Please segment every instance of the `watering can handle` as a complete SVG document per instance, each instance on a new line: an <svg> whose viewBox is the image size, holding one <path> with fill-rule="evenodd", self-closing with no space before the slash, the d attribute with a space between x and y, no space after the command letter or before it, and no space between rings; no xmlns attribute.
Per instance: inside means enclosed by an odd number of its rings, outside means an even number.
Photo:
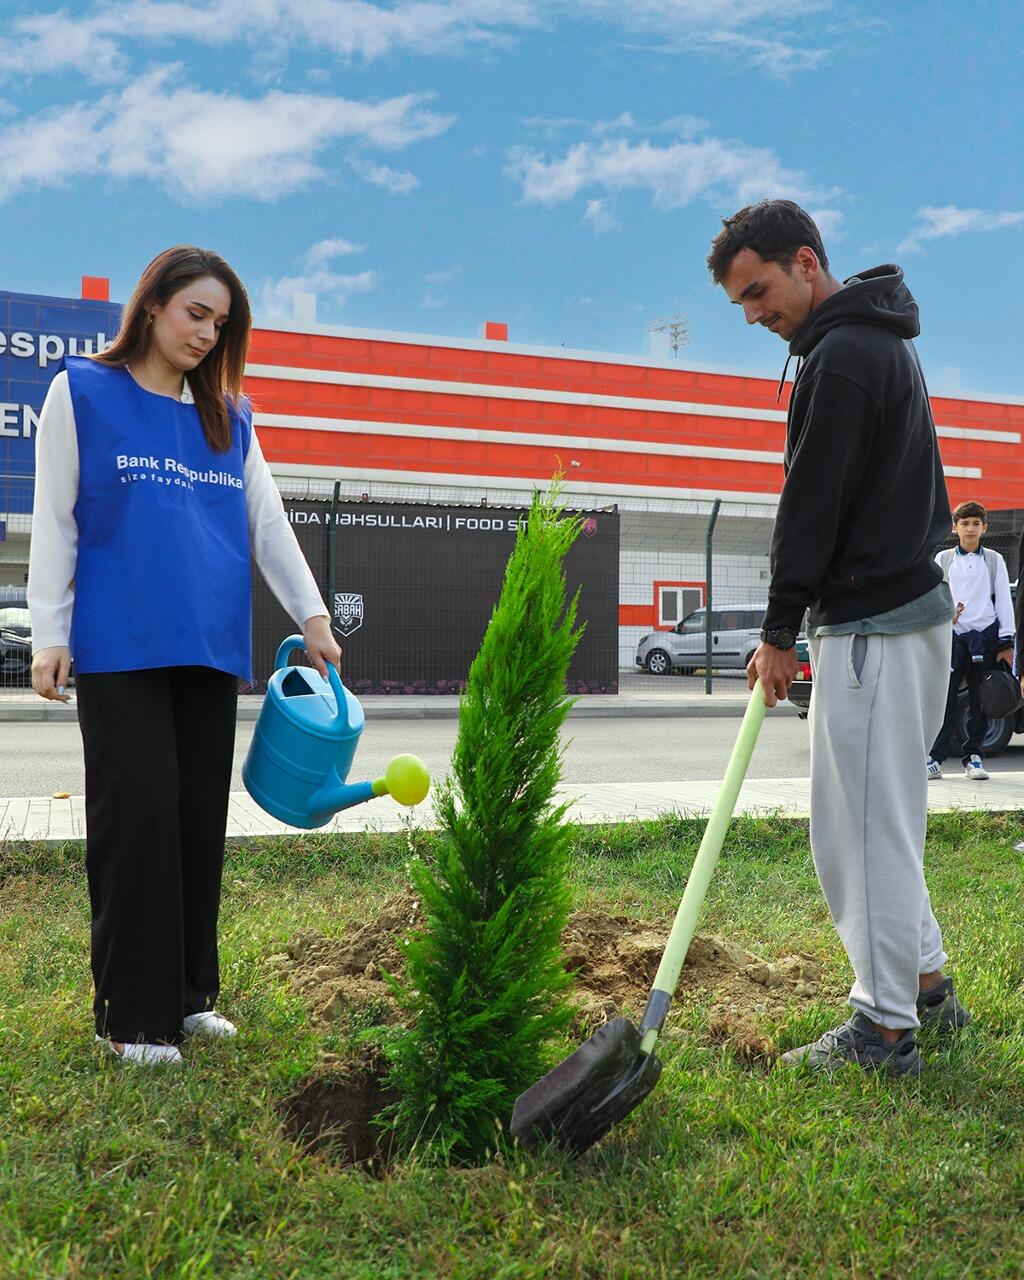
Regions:
<svg viewBox="0 0 1024 1280"><path fill-rule="evenodd" d="M346 694L339 675L334 665L328 662L327 666L328 678L336 700L338 718L348 725L347 704ZM292 635L284 640L279 647L275 657L275 670L280 669L288 665L288 659L291 653L297 650L305 650L304 638L299 635Z"/></svg>

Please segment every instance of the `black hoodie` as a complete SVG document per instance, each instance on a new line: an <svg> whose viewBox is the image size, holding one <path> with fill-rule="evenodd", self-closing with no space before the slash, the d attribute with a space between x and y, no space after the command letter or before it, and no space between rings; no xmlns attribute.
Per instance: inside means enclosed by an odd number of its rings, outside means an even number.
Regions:
<svg viewBox="0 0 1024 1280"><path fill-rule="evenodd" d="M811 607L811 625L841 624L885 612L922 596L943 579L933 554L949 531L951 516L927 390L912 341L919 332L918 309L898 266L884 265L855 277L814 309L790 342L790 354L802 358L790 402L784 463L786 476L773 533L769 598L764 627L799 629L805 608Z"/></svg>

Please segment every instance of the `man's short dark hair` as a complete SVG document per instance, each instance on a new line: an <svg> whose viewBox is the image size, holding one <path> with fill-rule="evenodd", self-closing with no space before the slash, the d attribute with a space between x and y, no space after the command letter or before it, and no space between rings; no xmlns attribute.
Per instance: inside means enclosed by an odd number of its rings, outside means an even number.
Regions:
<svg viewBox="0 0 1024 1280"><path fill-rule="evenodd" d="M723 220L723 229L713 241L707 264L715 284L720 284L737 253L744 249L750 249L765 261L776 262L788 270L798 249L807 245L814 251L822 268L827 270L829 265L819 230L811 217L793 201L774 199L744 207L731 217Z"/></svg>
<svg viewBox="0 0 1024 1280"><path fill-rule="evenodd" d="M954 523L962 519L973 518L980 518L983 523L987 523L987 511L982 503L972 500L968 500L957 505L953 512L953 519Z"/></svg>

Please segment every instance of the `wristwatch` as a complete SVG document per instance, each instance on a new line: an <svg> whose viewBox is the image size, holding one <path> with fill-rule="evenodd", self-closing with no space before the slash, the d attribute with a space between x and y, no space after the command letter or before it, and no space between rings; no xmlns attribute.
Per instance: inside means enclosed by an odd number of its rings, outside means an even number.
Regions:
<svg viewBox="0 0 1024 1280"><path fill-rule="evenodd" d="M760 633L761 641L781 650L789 650L796 644L796 633L789 628L778 628L771 630L762 629Z"/></svg>

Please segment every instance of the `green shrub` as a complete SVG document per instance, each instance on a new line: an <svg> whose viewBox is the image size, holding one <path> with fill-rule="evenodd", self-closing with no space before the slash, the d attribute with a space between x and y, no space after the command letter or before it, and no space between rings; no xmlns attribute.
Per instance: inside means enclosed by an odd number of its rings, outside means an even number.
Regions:
<svg viewBox="0 0 1024 1280"><path fill-rule="evenodd" d="M545 1047L572 1017L559 938L569 910L566 865L572 833L553 797L561 772L560 729L572 701L565 695L568 667L583 627L575 626L578 595L568 602L563 559L579 533L581 521L560 513L556 488L535 498L507 566L502 592L468 676L451 771L438 791L435 806L440 825L433 864L414 859L412 880L421 898L425 929L409 939L401 998L409 1015L410 1028L396 1032L388 1046L394 1083L403 1094L394 1117L397 1138L406 1145L426 1144L449 1160L476 1161L497 1146L516 1097L546 1069Z"/></svg>

